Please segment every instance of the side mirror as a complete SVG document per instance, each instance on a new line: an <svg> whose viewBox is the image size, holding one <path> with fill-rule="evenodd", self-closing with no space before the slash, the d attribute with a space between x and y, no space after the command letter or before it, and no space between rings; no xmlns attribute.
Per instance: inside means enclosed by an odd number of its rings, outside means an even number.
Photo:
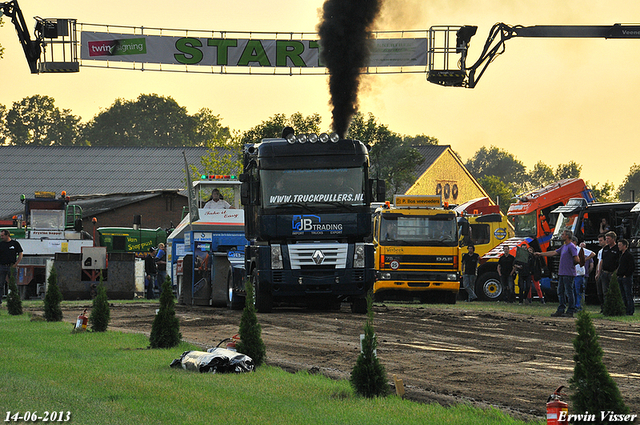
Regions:
<svg viewBox="0 0 640 425"><path fill-rule="evenodd" d="M459 218L458 223L460 227L460 233L459 242L460 246L463 246L468 245L470 236L470 226L468 220L465 218Z"/></svg>

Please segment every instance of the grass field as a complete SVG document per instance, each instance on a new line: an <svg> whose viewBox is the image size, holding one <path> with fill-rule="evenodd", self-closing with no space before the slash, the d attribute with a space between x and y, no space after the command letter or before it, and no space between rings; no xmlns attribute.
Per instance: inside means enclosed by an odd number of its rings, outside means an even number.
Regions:
<svg viewBox="0 0 640 425"><path fill-rule="evenodd" d="M403 400L395 396L370 400L355 396L347 381L334 381L321 376L304 373L291 374L272 367L261 367L254 373L231 375L199 374L169 367L170 362L186 350L196 349L186 344L167 350L149 350L147 336L116 332L71 334L71 323L31 321L28 315L11 317L4 308L0 310L0 420L10 419L15 413L36 412L41 418L47 412L62 412L63 423L69 411L69 422L79 424L206 424L229 423L258 424L462 424L522 424L496 410L479 410L468 405L446 408L439 405L425 405Z"/></svg>

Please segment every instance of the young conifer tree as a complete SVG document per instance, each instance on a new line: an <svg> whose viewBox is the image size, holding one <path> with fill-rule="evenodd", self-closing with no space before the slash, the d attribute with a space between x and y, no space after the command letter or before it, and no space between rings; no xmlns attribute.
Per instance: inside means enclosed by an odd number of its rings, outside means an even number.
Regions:
<svg viewBox="0 0 640 425"><path fill-rule="evenodd" d="M254 303L254 289L249 280L245 284L246 291L245 306L241 318L239 330L240 341L237 344L237 351L248 356L253 360L256 368L264 363L266 355L266 348L261 336L261 327L257 320L256 311Z"/></svg>
<svg viewBox="0 0 640 425"><path fill-rule="evenodd" d="M15 275L12 269L10 272L9 285L9 293L7 299L7 303L8 313L11 315L22 315L23 313L21 298L19 294L15 279Z"/></svg>
<svg viewBox="0 0 640 425"><path fill-rule="evenodd" d="M605 301L603 307L603 315L608 316L622 316L626 315L626 309L623 301L622 296L617 278L617 273L613 273L608 288L605 298Z"/></svg>
<svg viewBox="0 0 640 425"><path fill-rule="evenodd" d="M97 294L93 301L91 315L90 313L89 321L92 326L92 330L96 332L106 332L110 319L110 308L105 286L104 286L102 274L100 274L100 282L97 288Z"/></svg>
<svg viewBox="0 0 640 425"><path fill-rule="evenodd" d="M170 278L167 276L162 285L162 291L160 297L160 308L154 319L150 336L150 344L151 348L171 348L177 346L181 340L179 321L175 314L175 309L174 296L172 291Z"/></svg>
<svg viewBox="0 0 640 425"><path fill-rule="evenodd" d="M575 364L573 376L570 380L571 388L575 391L571 397L572 403L570 407L571 413L577 413L584 414L588 412L595 415L596 423L601 423L601 413L613 412L617 414L625 414L630 411L625 404L616 383L609 374L602 360L603 352L598 341L598 336L589 314L586 310L578 314L576 325L578 334L572 343L575 349L574 360Z"/></svg>
<svg viewBox="0 0 640 425"><path fill-rule="evenodd" d="M362 351L358 357L355 365L352 371L350 379L351 384L357 394L369 398L379 396L386 396L389 391L389 385L384 367L380 362L376 355L377 341L373 324L374 313L373 312L373 297L370 292L367 296L367 320L364 326L364 337L362 341Z"/></svg>
<svg viewBox="0 0 640 425"><path fill-rule="evenodd" d="M44 318L49 322L62 321L63 315L60 304L63 298L57 283L57 273L55 267L52 267L47 282L47 288L44 300Z"/></svg>

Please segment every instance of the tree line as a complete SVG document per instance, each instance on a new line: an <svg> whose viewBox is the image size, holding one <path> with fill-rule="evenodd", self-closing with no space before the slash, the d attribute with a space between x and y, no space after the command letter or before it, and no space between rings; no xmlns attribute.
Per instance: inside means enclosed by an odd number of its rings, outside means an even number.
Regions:
<svg viewBox="0 0 640 425"><path fill-rule="evenodd" d="M0 104L0 145L25 146L142 146L149 147L200 146L209 148L209 154L202 159L202 169L213 174L237 173L241 165L242 145L264 138L279 137L283 126L291 126L296 133L321 133L321 117L318 113L307 116L297 113L291 115L277 114L244 132L232 130L222 124L222 118L206 107L191 115L171 97L154 94L140 94L136 100L116 99L112 105L84 123L68 109L59 109L52 97L40 95L29 96L15 103L9 108ZM418 177L414 170L425 160L414 147L439 144L438 139L424 134L409 136L395 132L379 122L373 114L356 113L350 125L347 137L364 141L370 146L371 177L386 180L388 197L406 190ZM582 166L574 161L552 167L539 160L530 170L512 154L495 146L483 146L464 164L494 201L498 200L504 212L517 195L561 179L580 177ZM587 183L599 201L630 200L632 191L637 189L640 196L640 165L633 164L622 184L617 188L611 183Z"/></svg>

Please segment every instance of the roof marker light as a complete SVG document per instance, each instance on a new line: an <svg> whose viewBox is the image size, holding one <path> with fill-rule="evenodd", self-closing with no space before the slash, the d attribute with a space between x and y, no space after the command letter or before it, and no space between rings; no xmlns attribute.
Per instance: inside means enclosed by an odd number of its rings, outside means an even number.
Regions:
<svg viewBox="0 0 640 425"><path fill-rule="evenodd" d="M286 137L287 142L290 144L294 144L296 142L296 138L294 134L288 134Z"/></svg>

